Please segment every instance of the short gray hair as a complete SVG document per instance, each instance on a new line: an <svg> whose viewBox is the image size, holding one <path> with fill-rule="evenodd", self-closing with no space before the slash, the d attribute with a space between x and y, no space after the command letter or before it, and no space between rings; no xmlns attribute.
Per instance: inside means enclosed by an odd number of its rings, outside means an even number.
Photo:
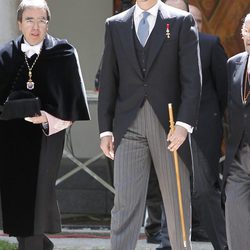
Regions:
<svg viewBox="0 0 250 250"><path fill-rule="evenodd" d="M37 8L44 9L46 11L47 15L47 19L49 22L51 18L51 14L48 6L46 1L44 0L22 0L18 7L17 12L17 21L22 22L22 16L25 9L30 8Z"/></svg>
<svg viewBox="0 0 250 250"><path fill-rule="evenodd" d="M243 20L243 22L241 30L241 34L243 37L244 27L247 19L248 20L249 19L250 21L250 13L248 13Z"/></svg>
<svg viewBox="0 0 250 250"><path fill-rule="evenodd" d="M245 16L243 24L244 27L244 23L245 25L246 20L250 19L250 13L249 13Z"/></svg>

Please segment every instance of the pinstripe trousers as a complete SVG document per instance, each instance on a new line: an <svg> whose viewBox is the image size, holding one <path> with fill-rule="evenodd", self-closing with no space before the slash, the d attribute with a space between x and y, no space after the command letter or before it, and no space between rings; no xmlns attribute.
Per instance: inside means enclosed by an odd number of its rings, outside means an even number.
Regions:
<svg viewBox="0 0 250 250"><path fill-rule="evenodd" d="M148 101L145 101L136 118L125 134L115 153L114 168L114 184L116 193L115 195L114 206L111 212L111 250L134 250L136 246L144 216L147 188L149 177L151 161L153 161L162 195L167 218L170 241L173 250L191 250L190 235L190 177L189 172L184 163L179 160L179 164L183 199L183 205L185 222L187 239L187 249L183 245L177 192L176 177L173 162L172 154L167 148L168 144L166 138L166 133L159 121Z"/></svg>
<svg viewBox="0 0 250 250"><path fill-rule="evenodd" d="M230 167L229 174L227 178L225 189L226 197L225 208L226 226L227 238L229 250L250 250L250 207L249 208L250 197L250 147L248 143L243 140L241 143L239 148Z"/></svg>

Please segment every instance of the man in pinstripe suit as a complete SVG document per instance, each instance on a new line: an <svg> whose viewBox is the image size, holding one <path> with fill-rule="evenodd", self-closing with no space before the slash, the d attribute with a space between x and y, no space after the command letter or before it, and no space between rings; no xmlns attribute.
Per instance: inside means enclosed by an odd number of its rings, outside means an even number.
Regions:
<svg viewBox="0 0 250 250"><path fill-rule="evenodd" d="M148 181L151 163L153 161L162 194L168 222L170 239L173 250L184 250L179 213L175 173L171 151L178 150L180 155L179 162L183 199L183 203L187 240L187 249L191 250L190 237L190 192L189 173L184 163L184 158L189 158L183 152L188 150L188 134L196 124L200 97L201 83L197 30L192 16L177 9L167 6L159 0L137 0L136 5L124 12L107 19L106 26L105 44L102 67L100 75L100 89L98 107L98 115L102 150L106 156L114 160L114 183L116 192L111 223L111 250L131 250L135 249L143 219ZM169 133L169 118L167 110L168 103L172 103L177 122L173 133ZM142 42L140 26L142 20L149 25L146 41ZM146 19L144 11L148 12Z"/></svg>

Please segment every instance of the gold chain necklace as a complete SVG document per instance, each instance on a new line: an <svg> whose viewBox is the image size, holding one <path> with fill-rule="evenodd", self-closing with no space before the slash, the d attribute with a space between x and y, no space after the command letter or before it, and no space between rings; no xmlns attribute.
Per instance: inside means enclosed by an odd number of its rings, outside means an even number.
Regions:
<svg viewBox="0 0 250 250"><path fill-rule="evenodd" d="M246 68L246 71L244 79L244 83L243 96L243 104L246 104L248 98L250 94L250 90L249 89L247 93L247 84L250 84L249 80L250 80L248 76L248 71Z"/></svg>
<svg viewBox="0 0 250 250"><path fill-rule="evenodd" d="M26 88L30 90L33 90L35 86L35 84L32 79L32 70L38 59L40 55L40 52L39 52L32 65L30 66L28 62L28 60L26 54L27 53L24 53L25 57L25 61L28 69L28 75L29 79L27 83L26 84Z"/></svg>

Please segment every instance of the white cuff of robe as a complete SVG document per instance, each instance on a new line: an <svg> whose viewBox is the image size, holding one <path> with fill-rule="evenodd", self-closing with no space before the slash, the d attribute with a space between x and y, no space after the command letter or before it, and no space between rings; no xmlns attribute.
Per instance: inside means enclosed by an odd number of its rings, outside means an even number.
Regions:
<svg viewBox="0 0 250 250"><path fill-rule="evenodd" d="M102 138L106 136L113 136L113 133L109 131L105 131L105 132L100 133L100 138Z"/></svg>
<svg viewBox="0 0 250 250"><path fill-rule="evenodd" d="M192 127L188 124L183 122L177 121L176 124L177 125L184 127L187 131L188 133L192 133L193 131L193 127Z"/></svg>
<svg viewBox="0 0 250 250"><path fill-rule="evenodd" d="M62 120L58 118L53 116L45 111L41 110L41 113L45 115L46 115L48 122L49 128L48 126L49 131L48 131L49 133L45 135L49 136L67 128L71 125L73 124L71 123L73 122L69 121Z"/></svg>

